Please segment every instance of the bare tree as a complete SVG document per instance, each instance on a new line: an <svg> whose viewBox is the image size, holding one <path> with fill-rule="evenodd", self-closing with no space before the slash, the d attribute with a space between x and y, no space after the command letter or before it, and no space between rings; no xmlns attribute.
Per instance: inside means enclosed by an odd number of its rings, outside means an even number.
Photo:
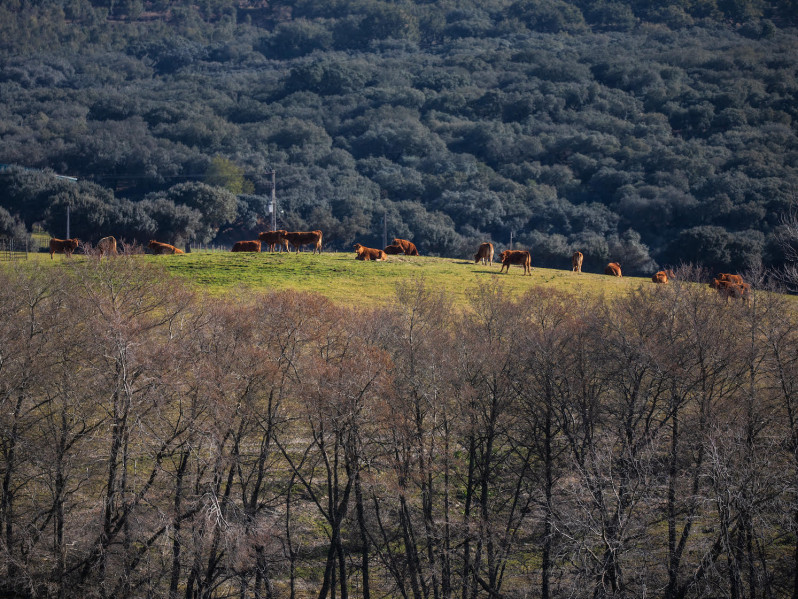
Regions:
<svg viewBox="0 0 798 599"><path fill-rule="evenodd" d="M307 346L308 354L299 376L299 402L296 409L301 416L302 428L294 429L294 438L275 440L290 469L325 523L329 538L323 577L318 595L320 599L335 595L338 587L342 599L349 596L349 571L344 543L344 523L348 513L354 486L364 467L364 441L373 434L366 431L368 423L373 421L372 407L377 396L388 393L390 388L388 374L389 362L386 355L376 347L367 347L358 331L358 322L365 314L351 314L327 304L318 312L313 323L314 333L313 343ZM368 588L368 568L363 568L364 586ZM295 446L304 447L300 452Z"/></svg>
<svg viewBox="0 0 798 599"><path fill-rule="evenodd" d="M390 466L383 476L385 485L369 484L374 509L371 518L378 533L367 537L403 595L450 597L452 590L451 552L450 423L452 410L448 358L452 344L451 319L446 296L423 280L413 280L398 286L393 308L380 313L380 325L370 336L371 341L392 355L393 394L382 397L377 411L380 449L377 455ZM395 513L400 516L394 521L386 521L385 513ZM393 550L401 540L402 551Z"/></svg>
<svg viewBox="0 0 798 599"><path fill-rule="evenodd" d="M70 568L79 584L93 584L99 595L129 596L135 583L133 573L138 562L157 539L165 533L166 527L152 531L138 531L132 525L138 510L146 509L148 496L154 492L164 459L175 449L180 429L154 431L159 428L163 396L160 392L161 381L173 372L175 367L170 358L170 342L178 343L173 331L178 320L191 303L191 295L157 270L144 268L128 258L105 262L88 262L75 270L80 300L91 307L91 317L86 324L94 340L87 366L92 372L90 391L101 400L96 406L103 412L109 430L101 508L98 514L99 521L84 558Z"/></svg>
<svg viewBox="0 0 798 599"><path fill-rule="evenodd" d="M565 473L567 447L560 417L563 407L571 405L580 364L579 358L582 347L578 341L585 322L578 314L588 314L592 309L570 296L542 289L533 289L523 296L520 304L529 307L524 312L519 333L522 350L520 357L523 365L515 378L516 392L519 398L519 421L513 432L518 444L517 452L530 452L532 458L525 493L535 502L542 528L539 532L541 549L540 596L545 599L557 595L552 588L558 539L555 533L557 515L555 494L559 480ZM577 313L573 312L574 304L579 305Z"/></svg>
<svg viewBox="0 0 798 599"><path fill-rule="evenodd" d="M52 505L40 513L33 512L30 503L31 492L47 493L47 476L52 473L45 458L51 446L45 426L39 426L41 414L51 411L50 378L66 358L68 362L76 349L71 343L81 344L81 333L69 330L79 321L70 310L68 281L64 277L36 270L18 267L0 272L0 462L3 477L0 492L0 563L3 569L3 586L9 593L26 591L31 581L49 577L40 568L52 554L58 555L55 571L63 573L64 480L63 459L52 493ZM51 525L53 532L52 538L45 533ZM75 395L72 389L68 396L74 401ZM52 540L52 544L42 543L44 539Z"/></svg>
<svg viewBox="0 0 798 599"><path fill-rule="evenodd" d="M461 597L472 599L482 592L499 595L504 584L507 561L517 539L520 528L531 511L527 508L532 500L526 488L532 454L528 447L519 447L512 433L516 420L518 371L523 368L521 337L517 332L524 323L519 316L519 304L508 296L501 284L484 284L472 290L469 297L471 310L463 316L458 329L456 351L457 362L453 366L457 377L455 397L460 407L457 435L464 462L459 473L464 495L462 512Z"/></svg>

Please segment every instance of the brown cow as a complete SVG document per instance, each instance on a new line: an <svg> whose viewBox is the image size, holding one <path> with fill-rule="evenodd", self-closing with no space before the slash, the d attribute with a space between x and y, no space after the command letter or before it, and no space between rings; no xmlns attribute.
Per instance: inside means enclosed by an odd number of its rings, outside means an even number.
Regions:
<svg viewBox="0 0 798 599"><path fill-rule="evenodd" d="M652 276L652 282L660 284L668 284L668 274L664 271L659 271Z"/></svg>
<svg viewBox="0 0 798 599"><path fill-rule="evenodd" d="M719 273L716 281L726 281L734 284L741 285L744 283L743 278L739 275L730 274L726 273Z"/></svg>
<svg viewBox="0 0 798 599"><path fill-rule="evenodd" d="M715 279L709 285L717 290L720 295L725 298L727 303L730 298L735 299L743 299L747 304L750 297L750 285L746 283L738 283L731 281Z"/></svg>
<svg viewBox="0 0 798 599"><path fill-rule="evenodd" d="M80 243L79 239L75 238L67 239L61 239L51 238L49 244L50 256L53 260L53 253L64 253L67 257L71 257L72 253L77 249Z"/></svg>
<svg viewBox="0 0 798 599"><path fill-rule="evenodd" d="M403 250L401 246L395 245L389 245L384 248L384 252L389 255L395 255L402 254L404 250Z"/></svg>
<svg viewBox="0 0 798 599"><path fill-rule="evenodd" d="M172 245L160 242L154 240L150 240L148 244L148 248L152 251L152 253L157 255L164 254L183 254L184 252L178 248Z"/></svg>
<svg viewBox="0 0 798 599"><path fill-rule="evenodd" d="M609 263L605 268L604 273L611 276L622 277L621 268L619 263Z"/></svg>
<svg viewBox="0 0 798 599"><path fill-rule="evenodd" d="M531 277L531 256L529 251L519 250L505 250L499 255L502 262L500 273L502 273L506 267L508 275L510 265L518 265L523 267L524 271L524 275L529 274Z"/></svg>
<svg viewBox="0 0 798 599"><path fill-rule="evenodd" d="M393 245L397 245L401 247L405 255L415 256L419 256L419 253L415 245L411 242L403 239L395 238L392 243Z"/></svg>
<svg viewBox="0 0 798 599"><path fill-rule="evenodd" d="M288 232L283 235L289 243L296 248L296 252L298 253L302 245L314 245L312 253L321 253L322 243L322 230L315 230L310 232Z"/></svg>
<svg viewBox="0 0 798 599"><path fill-rule="evenodd" d="M387 260L386 252L383 250L365 247L358 243L353 246L356 252L356 260L373 261Z"/></svg>
<svg viewBox="0 0 798 599"><path fill-rule="evenodd" d="M735 275L724 273L720 273L717 278L713 279L709 286L715 289L726 288L730 285L741 285L745 283L740 275Z"/></svg>
<svg viewBox="0 0 798 599"><path fill-rule="evenodd" d="M288 246L288 242L285 236L288 232L284 230L274 230L276 231L261 232L258 237L262 244L268 244L270 253L275 251L275 246L279 245L281 253L284 246L286 251L289 251Z"/></svg>
<svg viewBox="0 0 798 599"><path fill-rule="evenodd" d="M581 273L584 255L580 251L575 251L572 256L572 272Z"/></svg>
<svg viewBox="0 0 798 599"><path fill-rule="evenodd" d="M257 240L253 240L251 241L241 241L235 242L232 248L232 252L261 252L261 241Z"/></svg>
<svg viewBox="0 0 798 599"><path fill-rule="evenodd" d="M477 252L474 256L474 263L476 264L481 260L483 265L492 265L494 254L494 248L493 244L488 242L483 242L479 247Z"/></svg>
<svg viewBox="0 0 798 599"><path fill-rule="evenodd" d="M112 236L108 236L99 240L97 246L99 253L100 259L104 255L118 255L117 248L117 243L116 239Z"/></svg>

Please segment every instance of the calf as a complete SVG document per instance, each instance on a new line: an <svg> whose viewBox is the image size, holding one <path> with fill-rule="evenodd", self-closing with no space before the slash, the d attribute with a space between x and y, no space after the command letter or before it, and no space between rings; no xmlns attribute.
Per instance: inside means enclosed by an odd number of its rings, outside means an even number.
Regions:
<svg viewBox="0 0 798 599"><path fill-rule="evenodd" d="M365 247L358 243L353 246L356 252L356 260L373 261L384 261L388 259L385 251L378 249Z"/></svg>
<svg viewBox="0 0 798 599"><path fill-rule="evenodd" d="M279 245L281 252L283 247L288 251L288 242L285 236L288 232L284 230L274 230L276 231L261 232L258 237L262 244L268 244L270 253L275 251L275 246Z"/></svg>
<svg viewBox="0 0 798 599"><path fill-rule="evenodd" d="M621 268L619 263L610 263L605 267L604 274L611 276L622 277Z"/></svg>

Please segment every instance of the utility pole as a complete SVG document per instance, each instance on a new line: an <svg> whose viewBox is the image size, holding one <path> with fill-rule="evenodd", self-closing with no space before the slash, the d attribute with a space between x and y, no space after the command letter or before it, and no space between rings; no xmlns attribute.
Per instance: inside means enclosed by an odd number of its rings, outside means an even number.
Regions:
<svg viewBox="0 0 798 599"><path fill-rule="evenodd" d="M66 239L70 239L70 206L71 205L67 204L66 215Z"/></svg>
<svg viewBox="0 0 798 599"><path fill-rule="evenodd" d="M277 230L276 221L277 206L276 205L276 171L273 170L271 173L272 177L271 196L270 211L271 209L271 228L273 231Z"/></svg>
<svg viewBox="0 0 798 599"><path fill-rule="evenodd" d="M513 245L514 231L511 231L510 234L510 248L508 249L512 250L513 249Z"/></svg>

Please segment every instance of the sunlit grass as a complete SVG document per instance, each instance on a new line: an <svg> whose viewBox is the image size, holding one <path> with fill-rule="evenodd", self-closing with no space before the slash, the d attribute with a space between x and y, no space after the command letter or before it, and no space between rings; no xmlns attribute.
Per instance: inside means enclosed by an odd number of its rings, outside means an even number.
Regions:
<svg viewBox="0 0 798 599"><path fill-rule="evenodd" d="M163 263L169 272L203 287L214 293L251 289L256 290L276 290L291 289L321 293L335 302L375 304L386 303L392 299L397 284L412 278L424 278L452 296L457 304L465 303L468 290L483 282L501 280L508 293L521 293L533 286L544 285L566 291L604 294L609 297L623 293L642 284L652 284L649 279L629 277L617 278L585 273L578 275L568 270L533 268L532 276L524 276L521 267L511 267L509 274L499 274L500 265L484 266L463 259L392 256L385 262L367 262L355 260L354 253L301 254L197 252L181 256L149 256L144 259Z"/></svg>
<svg viewBox="0 0 798 599"><path fill-rule="evenodd" d="M466 305L468 292L482 283L500 280L508 294L520 294L532 287L542 286L573 294L580 294L611 299L643 286L654 285L649 277L615 277L588 273L576 274L570 271L570 258L565 259L564 269L532 268L532 276L524 276L521 267L512 266L509 273L499 274L500 264L485 266L466 259L398 256L389 256L387 262L367 262L355 260L355 254L327 252L317 256L310 253L237 253L217 251L197 251L183 255L140 255L132 258L142 262L162 265L166 271L200 289L215 295L261 291L295 290L320 293L337 303L372 305L387 304L393 299L397 284L413 278L422 278L452 296L455 306ZM57 267L69 260L64 255L56 255L52 261L47 253L30 253L27 260ZM76 261L87 260L85 256L77 254L70 259Z"/></svg>

